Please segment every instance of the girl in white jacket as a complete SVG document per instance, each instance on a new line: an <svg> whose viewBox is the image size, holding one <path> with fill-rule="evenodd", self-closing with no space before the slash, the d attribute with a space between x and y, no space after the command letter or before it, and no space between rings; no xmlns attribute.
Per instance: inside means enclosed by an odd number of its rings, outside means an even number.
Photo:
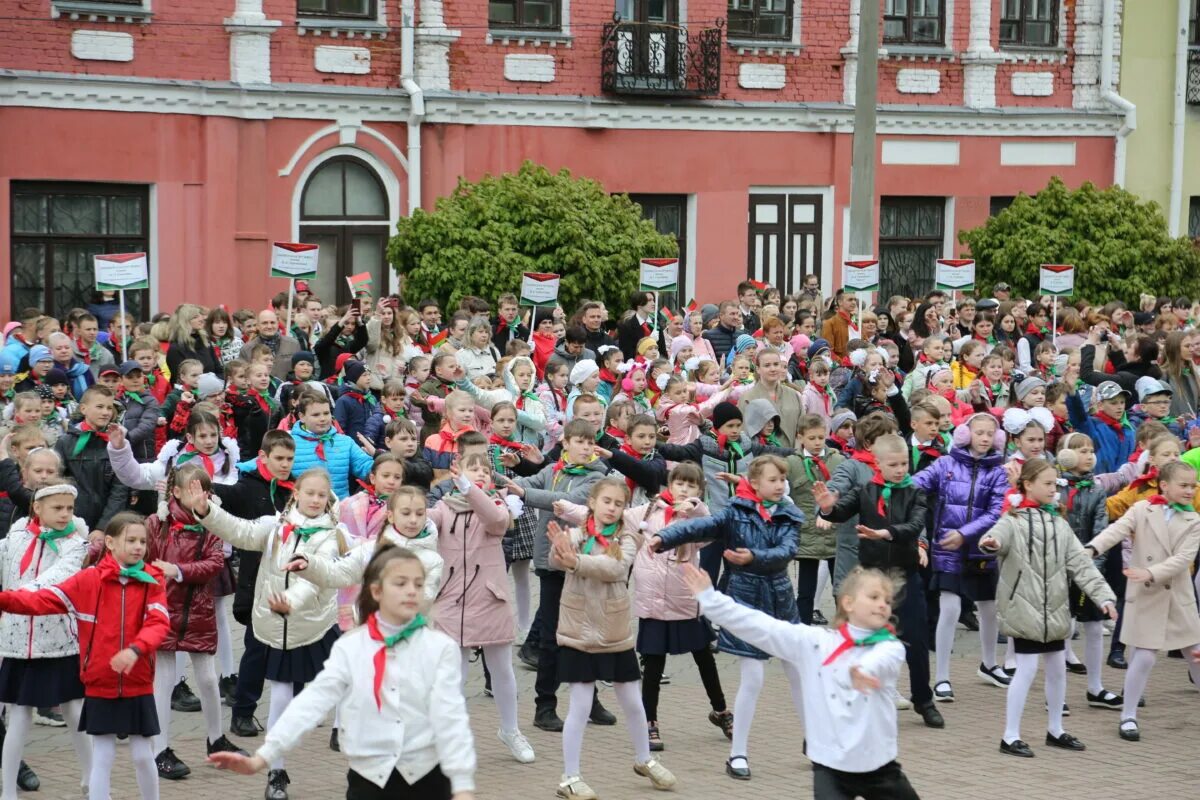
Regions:
<svg viewBox="0 0 1200 800"><path fill-rule="evenodd" d="M22 752L36 708L61 706L82 772L81 785L86 792L91 762L91 745L87 734L77 731L85 691L80 679L79 644L69 615L29 616L5 613L0 619L0 702L8 704L8 724L0 767L3 800L15 800ZM36 490L29 517L18 520L0 543L0 588L6 591L18 589L35 590L56 585L80 571L87 553L87 524L73 514L77 489L73 486L59 483Z"/></svg>
<svg viewBox="0 0 1200 800"><path fill-rule="evenodd" d="M336 622L336 592L330 588L321 588L284 568L296 555L333 557L344 549L345 531L338 525L334 496L327 471L318 467L307 470L297 480L287 507L278 517L264 517L255 521L240 519L209 503L208 497L198 481L193 481L182 491L180 500L209 531L238 548L263 552L255 588L252 616L253 636L267 646L266 675L271 691L268 731L272 730L294 695L293 685L310 683L322 668L340 634ZM272 761L266 796L269 800L286 800L289 780L281 757Z"/></svg>
<svg viewBox="0 0 1200 800"><path fill-rule="evenodd" d="M472 800L476 762L473 738L461 689L458 645L448 636L429 627L422 613L425 573L416 552L386 544L375 553L368 565L359 599L359 615L366 623L342 637L335 645L325 669L290 706L253 757L222 753L209 757L218 767L252 775L280 758L337 707L343 720L355 720L342 733L341 747L350 764L348 797L376 799L412 796L445 800Z"/></svg>

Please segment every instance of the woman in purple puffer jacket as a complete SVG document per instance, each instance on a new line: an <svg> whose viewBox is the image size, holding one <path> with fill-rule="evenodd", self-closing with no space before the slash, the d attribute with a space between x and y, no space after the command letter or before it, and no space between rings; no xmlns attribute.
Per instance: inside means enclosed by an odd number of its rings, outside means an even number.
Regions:
<svg viewBox="0 0 1200 800"><path fill-rule="evenodd" d="M978 669L979 676L998 686L1007 686L1010 679L995 660L998 627L995 598L997 579L995 559L977 549L979 540L998 520L1009 487L1003 463L1004 434L993 415L974 414L955 429L952 450L914 477L915 484L937 499L933 506L932 577L929 589L939 593L939 616L935 634L936 650L935 700L953 703L954 697L949 678L950 658L963 596L973 600L978 612L982 662Z"/></svg>

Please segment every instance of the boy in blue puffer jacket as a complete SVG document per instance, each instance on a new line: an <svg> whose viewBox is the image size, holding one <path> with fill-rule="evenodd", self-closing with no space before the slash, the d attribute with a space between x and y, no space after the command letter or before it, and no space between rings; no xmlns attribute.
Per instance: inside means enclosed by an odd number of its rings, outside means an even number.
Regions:
<svg viewBox="0 0 1200 800"><path fill-rule="evenodd" d="M323 467L329 472L332 488L338 499L350 496L351 478L368 478L374 461L349 437L334 430L329 398L319 391L306 389L301 393L297 406L298 420L291 430L296 446L296 452L293 471L297 476L313 466Z"/></svg>
<svg viewBox="0 0 1200 800"><path fill-rule="evenodd" d="M1129 459L1136 446L1135 431L1124 414L1131 394L1114 381L1104 381L1097 386L1095 396L1098 401L1098 407L1095 415L1089 415L1074 386L1069 386L1066 400L1070 424L1074 430L1088 435L1094 443L1097 461L1094 472L1101 473L1114 472Z"/></svg>
<svg viewBox="0 0 1200 800"><path fill-rule="evenodd" d="M363 362L351 359L346 361L343 367L344 381L341 394L334 405L334 415L342 432L357 444L359 435L365 433L367 421L379 403L370 390L371 374Z"/></svg>

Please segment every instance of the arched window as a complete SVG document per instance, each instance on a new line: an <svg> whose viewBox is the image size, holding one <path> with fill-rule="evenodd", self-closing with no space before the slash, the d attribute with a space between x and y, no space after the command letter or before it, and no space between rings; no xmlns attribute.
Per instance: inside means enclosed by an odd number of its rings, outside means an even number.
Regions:
<svg viewBox="0 0 1200 800"><path fill-rule="evenodd" d="M390 232L388 198L383 184L373 168L363 161L351 156L337 156L320 165L309 177L303 189L300 212L300 239L320 246L318 277L310 282L310 290L326 303L344 304L352 298L345 277L368 271L373 277L373 293L377 298L388 290L386 251Z"/></svg>

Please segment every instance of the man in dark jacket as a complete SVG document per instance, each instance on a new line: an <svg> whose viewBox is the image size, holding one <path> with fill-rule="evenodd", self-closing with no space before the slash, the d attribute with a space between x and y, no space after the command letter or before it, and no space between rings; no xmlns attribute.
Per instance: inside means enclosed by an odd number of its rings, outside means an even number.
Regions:
<svg viewBox="0 0 1200 800"><path fill-rule="evenodd" d="M492 342L503 355L506 351L507 345L513 340L528 341L530 337L530 329L519 320L519 307L517 297L512 294L503 294L498 299L498 316L493 325ZM465 335L457 338L465 341Z"/></svg>
<svg viewBox="0 0 1200 800"><path fill-rule="evenodd" d="M617 343L604 329L605 312L602 304L594 301L585 303L581 306L578 316L579 323L585 331L586 335L585 346L594 353L599 352L599 348L606 345L616 346ZM635 353L626 353L626 358L632 358Z"/></svg>
<svg viewBox="0 0 1200 800"><path fill-rule="evenodd" d="M914 485L908 474L910 455L906 443L899 435L889 434L877 438L872 449L877 465L871 480L864 485L855 485L835 499L828 489L814 492L814 498L824 517L832 522L841 523L858 517L858 561L863 567L904 573L905 584L893 607L899 621L900 637L906 646L913 706L928 727L944 728L944 719L936 708L930 683L926 610L923 585L918 569L921 556L921 538L925 527L926 505L924 492Z"/></svg>
<svg viewBox="0 0 1200 800"><path fill-rule="evenodd" d="M729 351L733 346L738 336L747 333L743 328L741 311L736 301L723 301L719 308L719 323L716 327L704 332L703 337L711 343L719 362L723 363Z"/></svg>
<svg viewBox="0 0 1200 800"><path fill-rule="evenodd" d="M320 378L324 380L336 376L337 372L336 364L339 356L345 354L353 358L367 346L368 336L365 325L361 324L361 318L357 304L352 303L339 321L331 325L314 347L314 351L318 359L320 367Z"/></svg>
<svg viewBox="0 0 1200 800"><path fill-rule="evenodd" d="M295 442L287 431L272 430L264 436L261 450L256 459L238 465L239 481L232 485L214 484L214 492L221 501L224 510L242 519L254 519L275 514L283 510L292 494L291 473L295 455ZM245 626L243 655L236 675L222 681L222 693L232 705L230 732L238 736L253 737L258 735L259 727L255 722L254 715L263 690L266 668L267 648L252 635L251 614L261 555L258 551L237 550L238 564L237 583L233 603L233 617Z"/></svg>
<svg viewBox="0 0 1200 800"><path fill-rule="evenodd" d="M79 491L75 506L75 514L84 519L90 531L103 530L114 515L127 507L130 490L116 478L107 451L108 430L114 416L114 396L112 391L103 385L94 385L84 392L78 409L84 420L77 426L73 425L54 445L64 464L66 475L74 481Z"/></svg>
<svg viewBox="0 0 1200 800"><path fill-rule="evenodd" d="M548 361L548 367L561 363L566 365L569 373L579 361L586 360L597 361L596 352L587 348L588 335L587 330L580 326L572 326L567 329L562 340L558 344Z"/></svg>
<svg viewBox="0 0 1200 800"><path fill-rule="evenodd" d="M618 340L618 345L626 359L633 359L637 354L637 346L641 339L653 335L653 321L651 317L653 313L654 299L652 293L639 291L631 294L629 304L632 314L621 321L617 326Z"/></svg>

